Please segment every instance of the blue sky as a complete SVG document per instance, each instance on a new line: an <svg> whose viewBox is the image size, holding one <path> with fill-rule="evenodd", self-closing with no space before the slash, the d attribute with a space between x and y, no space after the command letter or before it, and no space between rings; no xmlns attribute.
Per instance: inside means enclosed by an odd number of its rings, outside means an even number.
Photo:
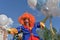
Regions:
<svg viewBox="0 0 60 40"><path fill-rule="evenodd" d="M19 25L18 21L18 17L22 15L23 13L27 11L28 12L35 16L36 20L37 21L35 22L40 21L46 17L40 12L40 14L37 10L33 10L28 6L27 1L28 0L0 0L0 14L4 14L7 15L7 16L12 18L14 22L14 26L12 27L16 27L19 26L18 23ZM53 17L52 20L53 25L58 31L60 28L60 17ZM46 25L49 29L49 20L47 20Z"/></svg>

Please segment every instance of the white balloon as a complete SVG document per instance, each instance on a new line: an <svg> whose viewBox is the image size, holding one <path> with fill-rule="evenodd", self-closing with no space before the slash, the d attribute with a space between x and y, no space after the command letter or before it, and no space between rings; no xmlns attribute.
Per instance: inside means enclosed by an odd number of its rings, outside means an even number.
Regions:
<svg viewBox="0 0 60 40"><path fill-rule="evenodd" d="M42 11L44 13L44 15L47 15L47 13L46 12L48 12L48 14L53 16L60 16L60 0L29 0L27 1L29 6L30 6L31 8L33 8L33 9L37 9L38 11ZM46 10L44 8L46 8ZM47 11L45 12L45 11ZM48 9L47 9L48 8ZM43 11L42 10L43 10ZM45 11L44 11L45 10Z"/></svg>
<svg viewBox="0 0 60 40"><path fill-rule="evenodd" d="M12 27L13 22L12 18L8 18L6 15L2 14L0 16L0 27L3 27L3 29L7 29L6 30Z"/></svg>
<svg viewBox="0 0 60 40"><path fill-rule="evenodd" d="M8 29L12 27L13 21L11 18L8 18L8 23L4 26L6 26L6 29Z"/></svg>
<svg viewBox="0 0 60 40"><path fill-rule="evenodd" d="M37 4L37 0L29 0L27 1L29 6L34 9L35 8Z"/></svg>
<svg viewBox="0 0 60 40"><path fill-rule="evenodd" d="M7 25L12 25L13 24L13 20L10 18L8 18L8 22Z"/></svg>
<svg viewBox="0 0 60 40"><path fill-rule="evenodd" d="M2 26L6 25L8 21L8 17L6 15L2 14L0 16L0 26Z"/></svg>
<svg viewBox="0 0 60 40"><path fill-rule="evenodd" d="M47 2L45 6L46 7L48 7L48 11L47 11L49 15L56 16L60 16L60 9L59 4L60 6L59 2L60 4L60 0L47 0ZM43 13L46 15L47 15L47 13Z"/></svg>
<svg viewBox="0 0 60 40"><path fill-rule="evenodd" d="M37 9L39 12L45 4L46 4L47 0L29 0L27 1L29 6L33 9Z"/></svg>

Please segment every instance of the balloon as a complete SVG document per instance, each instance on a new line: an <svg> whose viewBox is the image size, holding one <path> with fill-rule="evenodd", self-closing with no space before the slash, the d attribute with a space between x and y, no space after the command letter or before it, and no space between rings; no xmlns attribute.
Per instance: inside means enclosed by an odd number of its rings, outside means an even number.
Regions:
<svg viewBox="0 0 60 40"><path fill-rule="evenodd" d="M46 4L47 0L37 0L36 10L37 9L39 12Z"/></svg>
<svg viewBox="0 0 60 40"><path fill-rule="evenodd" d="M8 22L5 26L5 30L6 29L12 28L11 27L13 23L13 20L10 18L8 18Z"/></svg>
<svg viewBox="0 0 60 40"><path fill-rule="evenodd" d="M29 0L27 1L29 6L34 9L41 10L41 8L45 5L47 0Z"/></svg>
<svg viewBox="0 0 60 40"><path fill-rule="evenodd" d="M12 24L13 24L13 20L12 19L7 17L6 15L2 14L0 16L0 26L4 28L5 29L11 28Z"/></svg>
<svg viewBox="0 0 60 40"><path fill-rule="evenodd" d="M45 7L45 8L49 8L48 9L48 11L47 11L49 15L56 16L60 16L60 0L47 0ZM46 16L46 13L45 14ZM46 9L46 10L47 10L47 9Z"/></svg>
<svg viewBox="0 0 60 40"><path fill-rule="evenodd" d="M8 17L6 15L2 14L0 16L0 26L2 26L6 25L8 21Z"/></svg>
<svg viewBox="0 0 60 40"><path fill-rule="evenodd" d="M47 15L45 16L49 15L56 16L60 16L60 0L29 0L27 1L29 6L33 9L37 9L38 11L42 11L44 15Z"/></svg>
<svg viewBox="0 0 60 40"><path fill-rule="evenodd" d="M12 25L13 24L13 20L10 18L8 18L8 22L7 25Z"/></svg>
<svg viewBox="0 0 60 40"><path fill-rule="evenodd" d="M37 0L29 0L27 1L29 6L34 9L35 8L37 4Z"/></svg>

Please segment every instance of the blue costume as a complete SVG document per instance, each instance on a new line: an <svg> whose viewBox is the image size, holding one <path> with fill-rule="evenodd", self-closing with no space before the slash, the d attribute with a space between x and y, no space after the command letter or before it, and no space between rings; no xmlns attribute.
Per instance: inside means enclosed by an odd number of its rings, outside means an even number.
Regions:
<svg viewBox="0 0 60 40"><path fill-rule="evenodd" d="M20 33L20 28L23 32L23 36L22 40L29 40L29 38L31 35L31 33L36 37L40 39L37 33L36 34L36 29L39 28L40 28L40 22L38 23L36 23L30 32L29 30L24 28L24 26L20 26L17 28L15 28L19 31L17 32Z"/></svg>

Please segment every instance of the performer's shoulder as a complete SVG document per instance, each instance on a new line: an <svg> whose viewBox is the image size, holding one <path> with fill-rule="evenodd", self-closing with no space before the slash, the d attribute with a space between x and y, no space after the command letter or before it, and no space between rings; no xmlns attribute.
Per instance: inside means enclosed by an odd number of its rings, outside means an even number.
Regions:
<svg viewBox="0 0 60 40"><path fill-rule="evenodd" d="M20 29L23 28L23 25L21 25L16 28L16 29Z"/></svg>
<svg viewBox="0 0 60 40"><path fill-rule="evenodd" d="M40 22L35 22L35 25L40 24Z"/></svg>

